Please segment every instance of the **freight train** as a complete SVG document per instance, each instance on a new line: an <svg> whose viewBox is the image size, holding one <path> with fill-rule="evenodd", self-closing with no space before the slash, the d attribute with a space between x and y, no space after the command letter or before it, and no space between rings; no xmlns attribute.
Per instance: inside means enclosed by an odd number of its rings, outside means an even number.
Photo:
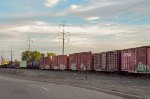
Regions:
<svg viewBox="0 0 150 99"><path fill-rule="evenodd" d="M150 46L143 46L141 47L131 48L127 49L119 50L104 52L97 53L87 52L83 52L66 55L61 55L50 57L45 57L41 58L40 63L40 65L39 63L41 69L45 69L60 70L65 70L84 71L89 71L108 72L113 72L124 73L122 72L133 73L150 74Z"/></svg>
<svg viewBox="0 0 150 99"><path fill-rule="evenodd" d="M60 70L79 71L88 71L107 72L128 73L141 74L150 74L150 46L144 46L140 47L132 48L127 49L110 51L97 53L88 52L72 53L74 54L64 55L59 55L51 57L43 57L38 61L27 62L27 64L24 60L24 62L19 62L20 64L20 68L36 69L55 70ZM18 64L17 67L18 69Z"/></svg>

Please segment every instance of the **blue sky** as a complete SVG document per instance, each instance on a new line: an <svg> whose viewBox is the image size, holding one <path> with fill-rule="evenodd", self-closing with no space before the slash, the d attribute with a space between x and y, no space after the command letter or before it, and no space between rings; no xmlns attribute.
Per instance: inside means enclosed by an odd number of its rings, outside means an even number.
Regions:
<svg viewBox="0 0 150 99"><path fill-rule="evenodd" d="M63 21L67 21L70 27L65 29L66 31L71 33L70 37L66 34L66 39L65 52L66 54L84 51L89 51L98 52L118 49L122 49L132 47L147 45L150 45L150 34L149 36L150 30L150 0L0 0L0 42L1 47L0 50L1 54L4 58L9 59L10 57L10 49L12 46L13 50L14 59L19 59L21 52L27 49L27 45L26 40L28 39L29 35L33 41L31 48L33 50L37 50L43 52L55 52L60 55L61 53L62 42L58 39L62 37L57 33L63 29L58 27ZM69 38L69 43L67 42Z"/></svg>

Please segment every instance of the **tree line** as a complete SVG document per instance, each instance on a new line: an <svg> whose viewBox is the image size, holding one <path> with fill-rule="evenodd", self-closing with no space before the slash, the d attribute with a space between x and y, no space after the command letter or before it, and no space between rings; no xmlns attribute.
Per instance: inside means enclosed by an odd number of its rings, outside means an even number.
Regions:
<svg viewBox="0 0 150 99"><path fill-rule="evenodd" d="M21 54L21 60L24 61L39 61L43 54L44 56L45 54L40 52L35 50L36 51L23 51ZM49 53L46 53L46 56L49 57L56 56L56 53L51 52L47 52Z"/></svg>

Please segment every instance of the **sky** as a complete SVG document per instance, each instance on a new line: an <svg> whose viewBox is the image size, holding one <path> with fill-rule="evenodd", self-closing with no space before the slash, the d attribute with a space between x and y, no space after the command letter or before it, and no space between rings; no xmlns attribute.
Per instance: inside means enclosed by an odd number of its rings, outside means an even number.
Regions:
<svg viewBox="0 0 150 99"><path fill-rule="evenodd" d="M150 0L0 0L0 46L1 44L0 51L0 55L6 59L10 59L10 51L12 47L13 53L13 59L20 59L21 52L28 49L28 45L27 41L30 36L31 38L31 50L37 50L44 53L49 52L54 52L58 54L62 54L62 36L60 33L64 29L58 24L63 24L64 20L65 21L64 25L70 25L65 27L65 32L67 32L65 38L65 54L67 54L85 51L100 52L106 51L117 50L134 47L141 46L150 45Z"/></svg>

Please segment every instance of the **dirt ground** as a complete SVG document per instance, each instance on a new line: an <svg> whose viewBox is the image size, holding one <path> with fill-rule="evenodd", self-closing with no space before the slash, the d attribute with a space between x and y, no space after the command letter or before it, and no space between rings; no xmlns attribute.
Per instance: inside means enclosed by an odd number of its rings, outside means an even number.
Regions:
<svg viewBox="0 0 150 99"><path fill-rule="evenodd" d="M12 77L18 78L27 79L45 82L54 82L58 84L63 83L69 83L82 85L87 86L95 87L97 88L109 90L122 93L129 94L133 95L138 96L149 99L150 97L150 78L149 76L143 77L124 76L114 74L110 74L92 73L75 72L67 71L56 71L40 70L36 70L18 69L8 69L0 68L0 75Z"/></svg>

